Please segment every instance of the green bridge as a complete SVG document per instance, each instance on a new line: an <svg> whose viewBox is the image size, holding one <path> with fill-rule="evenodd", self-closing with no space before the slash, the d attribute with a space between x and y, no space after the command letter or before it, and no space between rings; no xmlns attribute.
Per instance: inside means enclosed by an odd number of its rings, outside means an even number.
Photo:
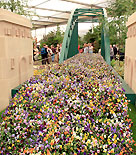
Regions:
<svg viewBox="0 0 136 155"><path fill-rule="evenodd" d="M59 63L63 63L63 61L77 54L78 52L78 23L89 21L90 22L99 22L99 17L101 17L103 18L102 22L101 41L101 54L107 63L108 64L110 65L110 44L108 32L108 27L106 24L106 13L104 9L75 9L71 14L71 15L67 24L67 27L65 33L61 51ZM133 105L136 101L136 95L133 91L125 82L117 73L114 73L118 76L122 83L122 86L125 90L126 95Z"/></svg>
<svg viewBox="0 0 136 155"><path fill-rule="evenodd" d="M61 63L65 60L73 56L78 53L78 23L89 21L90 22L99 22L98 18L101 17L105 17L102 19L105 19L106 14L104 10L105 9L75 9L71 14L70 18L69 19L65 33L63 42L62 47L59 63ZM101 53L107 63L110 65L110 43L108 33L108 28L106 25L106 20L103 20L102 26L101 41Z"/></svg>
<svg viewBox="0 0 136 155"><path fill-rule="evenodd" d="M103 9L75 9L71 14L71 15L68 21L67 26L64 37L62 47L60 56L59 63L62 63L69 58L77 54L78 54L78 23L85 22L99 22L99 18L100 16L103 20L102 21L101 42L101 54L109 66L110 64L110 44L108 32L108 27L106 24L106 11ZM125 89L125 93L127 97L131 102L133 104L135 104L136 102L136 95L133 91L118 74L114 71L117 76L118 76L122 83L122 87ZM19 86L11 90L12 96L12 97L17 93L21 86Z"/></svg>

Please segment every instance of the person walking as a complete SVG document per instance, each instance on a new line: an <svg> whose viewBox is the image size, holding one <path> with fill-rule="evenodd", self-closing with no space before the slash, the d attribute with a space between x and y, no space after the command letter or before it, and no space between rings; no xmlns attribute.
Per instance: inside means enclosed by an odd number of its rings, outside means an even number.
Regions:
<svg viewBox="0 0 136 155"><path fill-rule="evenodd" d="M114 53L112 45L110 45L110 58L111 62L114 56Z"/></svg>
<svg viewBox="0 0 136 155"><path fill-rule="evenodd" d="M49 65L48 57L48 53L47 49L46 44L44 44L41 50L42 64L42 65L46 64L46 61Z"/></svg>

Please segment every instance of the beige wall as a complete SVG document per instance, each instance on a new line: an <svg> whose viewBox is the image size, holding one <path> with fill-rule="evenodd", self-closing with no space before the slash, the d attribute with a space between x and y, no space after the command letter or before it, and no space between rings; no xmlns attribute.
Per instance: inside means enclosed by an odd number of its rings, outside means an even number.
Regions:
<svg viewBox="0 0 136 155"><path fill-rule="evenodd" d="M128 30L126 42L125 55L125 73L124 77L126 82L134 91L136 94L136 12L130 16L127 23Z"/></svg>
<svg viewBox="0 0 136 155"><path fill-rule="evenodd" d="M32 53L32 46L31 31L32 25L29 20L19 15L15 14L3 9L0 9L0 111L4 109L9 104L9 100L11 96L11 89L12 89L21 84L30 78L33 74Z"/></svg>

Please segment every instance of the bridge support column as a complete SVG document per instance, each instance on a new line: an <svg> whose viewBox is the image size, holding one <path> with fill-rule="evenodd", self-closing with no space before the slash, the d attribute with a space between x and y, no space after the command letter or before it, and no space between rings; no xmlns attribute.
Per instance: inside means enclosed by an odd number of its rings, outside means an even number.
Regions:
<svg viewBox="0 0 136 155"><path fill-rule="evenodd" d="M78 52L78 22L75 22L75 24L71 38L70 43L70 45L67 58L69 58L77 54Z"/></svg>
<svg viewBox="0 0 136 155"><path fill-rule="evenodd" d="M105 26L103 25L105 24L103 24L101 36L101 54L107 63L108 64L110 65L110 43L109 36L107 31L107 27Z"/></svg>
<svg viewBox="0 0 136 155"><path fill-rule="evenodd" d="M104 9L102 10L103 14L104 20L102 24L102 28L101 39L101 54L107 63L108 64L110 65L110 42L108 32L109 32L109 28L106 22L107 14L106 9Z"/></svg>

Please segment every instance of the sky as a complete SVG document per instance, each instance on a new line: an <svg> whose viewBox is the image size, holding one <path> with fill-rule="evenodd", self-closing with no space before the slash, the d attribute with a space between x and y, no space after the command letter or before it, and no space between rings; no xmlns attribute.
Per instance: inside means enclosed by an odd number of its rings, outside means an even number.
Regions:
<svg viewBox="0 0 136 155"><path fill-rule="evenodd" d="M86 6L82 6L74 3L69 3L62 0L32 0L27 4L30 6L35 6L43 8L57 9L58 10L70 11L76 8L83 8ZM34 37L36 36L38 40L38 41L42 39L43 35L47 34L51 31L56 30L56 27L50 27L45 29L45 28L34 30L32 32L32 36ZM93 23L79 23L78 26L78 31L80 36L82 36L87 33L90 28L91 30L92 24ZM42 10L28 9L34 12L39 15L44 16L53 16L58 15L56 16L61 16L61 14L57 12L52 11ZM106 2L109 0L73 0L76 1L91 4L96 4L102 6L104 6L108 4L104 2ZM66 26L67 25L62 25L60 26L61 30L65 32ZM33 17L33 20L38 20L39 17ZM95 26L99 24L94 23L93 25ZM69 16L65 14L65 18L67 16ZM102 1L102 4L98 4L101 3Z"/></svg>
<svg viewBox="0 0 136 155"><path fill-rule="evenodd" d="M36 37L39 42L43 37L43 35L45 35L49 33L51 31L57 30L56 29L56 25L55 27L48 28L44 29L46 28L37 29L36 31L34 30L32 30L32 37L35 38ZM79 23L78 26L78 32L79 36L83 37L83 35L85 35L88 31L88 30L92 28L92 24L90 23ZM63 32L65 32L66 26L67 25L61 25L60 27ZM94 23L94 26L99 25L96 23Z"/></svg>

